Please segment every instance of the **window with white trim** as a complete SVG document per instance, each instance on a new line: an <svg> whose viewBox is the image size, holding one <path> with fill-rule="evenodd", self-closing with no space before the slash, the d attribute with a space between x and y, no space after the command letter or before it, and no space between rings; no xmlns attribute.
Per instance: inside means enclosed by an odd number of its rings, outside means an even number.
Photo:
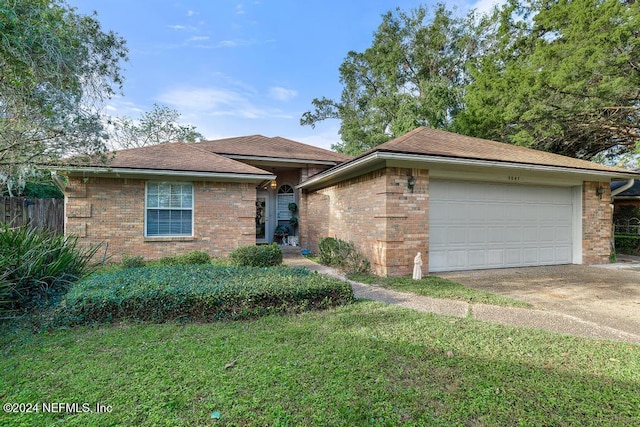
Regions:
<svg viewBox="0 0 640 427"><path fill-rule="evenodd" d="M147 182L146 195L146 213L145 236L153 237L156 236L193 236L193 184L186 183Z"/></svg>
<svg viewBox="0 0 640 427"><path fill-rule="evenodd" d="M289 204L295 202L295 196L293 187L286 184L281 186L278 190L277 199L277 220L289 220L291 216L291 213L288 208Z"/></svg>

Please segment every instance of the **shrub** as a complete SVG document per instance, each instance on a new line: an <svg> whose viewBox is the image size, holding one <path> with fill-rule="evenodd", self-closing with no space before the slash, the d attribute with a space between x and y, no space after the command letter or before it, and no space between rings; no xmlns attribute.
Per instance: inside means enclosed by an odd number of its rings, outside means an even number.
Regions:
<svg viewBox="0 0 640 427"><path fill-rule="evenodd" d="M281 264L283 259L282 249L277 244L273 243L274 244L256 246L256 245L237 248L228 257L235 266L257 267L264 267L277 266Z"/></svg>
<svg viewBox="0 0 640 427"><path fill-rule="evenodd" d="M244 319L275 313L299 312L304 310L324 308L351 302L354 298L351 288L347 283L300 268L284 268L219 267L211 265L184 265L147 267L94 274L76 283L54 310L54 323L58 325L73 325L124 320L163 322L173 320L205 321L223 319Z"/></svg>
<svg viewBox="0 0 640 427"><path fill-rule="evenodd" d="M145 263L143 256L139 255L135 256L129 256L125 254L122 258L122 262L121 263L123 268L135 268L142 267L146 264Z"/></svg>
<svg viewBox="0 0 640 427"><path fill-rule="evenodd" d="M185 265L202 264L206 264L210 263L211 259L209 254L205 252L193 250L187 253L175 256L165 257L159 260L160 264L169 266L174 265Z"/></svg>
<svg viewBox="0 0 640 427"><path fill-rule="evenodd" d="M615 243L615 248L617 253L627 254L632 255L640 254L640 235L636 234L628 233L617 233L614 235Z"/></svg>
<svg viewBox="0 0 640 427"><path fill-rule="evenodd" d="M41 229L30 229L26 227L10 228L5 224L0 224L0 294L0 300L5 301L1 308L0 317L5 317L13 313L29 310L46 305L50 300L65 292L69 284L88 272L88 263L101 245L79 248L77 237L65 236Z"/></svg>
<svg viewBox="0 0 640 427"><path fill-rule="evenodd" d="M319 261L323 264L339 268L349 274L369 272L370 267L370 263L364 256L357 252L353 243L344 241L336 238L327 237L321 240L318 245L319 253Z"/></svg>

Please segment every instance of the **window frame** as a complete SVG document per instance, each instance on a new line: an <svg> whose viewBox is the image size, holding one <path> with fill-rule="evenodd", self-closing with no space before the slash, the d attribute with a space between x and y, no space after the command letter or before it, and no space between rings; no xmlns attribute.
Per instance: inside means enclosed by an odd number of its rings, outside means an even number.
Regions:
<svg viewBox="0 0 640 427"><path fill-rule="evenodd" d="M297 203L296 196L295 187L289 184L285 183L280 185L276 191L276 221L288 221L292 215L288 208L288 203ZM287 205L286 209L281 210L279 209L280 203L280 196L283 195L291 196L293 198L289 201L287 201ZM292 192L279 192L284 186L291 188ZM281 213L283 214L281 217Z"/></svg>
<svg viewBox="0 0 640 427"><path fill-rule="evenodd" d="M185 238L194 237L195 229L195 187L193 182L179 181L161 181L149 180L145 182L144 209L144 237L149 239L160 238ZM182 211L191 210L191 234L156 234L148 235L148 213L149 209L170 211L175 210L180 210ZM191 186L191 208L171 208L149 207L149 184L166 185L183 185L187 184Z"/></svg>

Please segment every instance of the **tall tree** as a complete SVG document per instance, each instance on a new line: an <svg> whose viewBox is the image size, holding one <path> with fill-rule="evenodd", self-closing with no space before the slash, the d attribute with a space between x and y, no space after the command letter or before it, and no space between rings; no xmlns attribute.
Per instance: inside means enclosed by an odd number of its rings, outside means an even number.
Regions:
<svg viewBox="0 0 640 427"><path fill-rule="evenodd" d="M144 113L139 120L135 120L125 117L116 118L112 120L112 129L110 139L110 144L114 148L133 148L169 142L196 142L204 139L203 135L199 133L193 125L182 125L178 123L181 115L178 111L167 106L154 104L152 110Z"/></svg>
<svg viewBox="0 0 640 427"><path fill-rule="evenodd" d="M471 67L473 82L467 89L465 98L466 110L456 117L454 129L462 133L493 139L581 158L590 159L597 155L619 155L635 150L640 142L640 4L632 0L535 0L522 2L512 0L499 11L497 38L491 49Z"/></svg>
<svg viewBox="0 0 640 427"><path fill-rule="evenodd" d="M413 129L419 126L427 126L446 129L462 107L463 89L469 79L464 67L469 58L478 52L478 47L486 36L483 31L487 26L487 21L478 21L472 13L465 18L457 18L440 3L430 15L426 8L420 7L407 13L398 10L385 14L374 36L372 46L362 52L350 51L340 68L340 80L344 87L339 101L318 97L311 102L315 110L305 112L300 121L302 125L312 125L327 119L341 119L340 135L343 141L332 148L348 154L357 154Z"/></svg>
<svg viewBox="0 0 640 427"><path fill-rule="evenodd" d="M62 0L5 0L0 2L0 189L9 190L25 177L35 163L48 162L64 154L87 153L92 154L104 152L106 137L100 113L101 104L122 88L123 79L120 63L128 58L125 41L115 33L103 31L95 15L87 16L79 14Z"/></svg>

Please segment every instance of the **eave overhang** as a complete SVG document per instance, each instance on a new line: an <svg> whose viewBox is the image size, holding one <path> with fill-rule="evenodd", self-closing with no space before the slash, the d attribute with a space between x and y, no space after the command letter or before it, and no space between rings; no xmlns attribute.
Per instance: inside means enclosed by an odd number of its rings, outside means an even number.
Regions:
<svg viewBox="0 0 640 427"><path fill-rule="evenodd" d="M330 186L336 183L386 166L423 169L433 170L438 177L438 171L443 178L447 175L442 172L451 167L459 171L483 171L524 172L532 174L544 173L558 178L567 177L577 182L586 180L601 181L622 180L636 178L640 178L640 173L634 172L621 172L592 169L567 167L526 163L452 157L450 157L396 152L377 151L344 163L314 176L297 186L297 188L312 190Z"/></svg>
<svg viewBox="0 0 640 427"><path fill-rule="evenodd" d="M272 174L259 174L220 172L189 171L173 170L143 169L130 168L86 167L68 167L66 168L56 168L57 172L70 176L97 177L152 179L200 180L205 181L238 182L256 182L267 181L276 179L276 175Z"/></svg>

